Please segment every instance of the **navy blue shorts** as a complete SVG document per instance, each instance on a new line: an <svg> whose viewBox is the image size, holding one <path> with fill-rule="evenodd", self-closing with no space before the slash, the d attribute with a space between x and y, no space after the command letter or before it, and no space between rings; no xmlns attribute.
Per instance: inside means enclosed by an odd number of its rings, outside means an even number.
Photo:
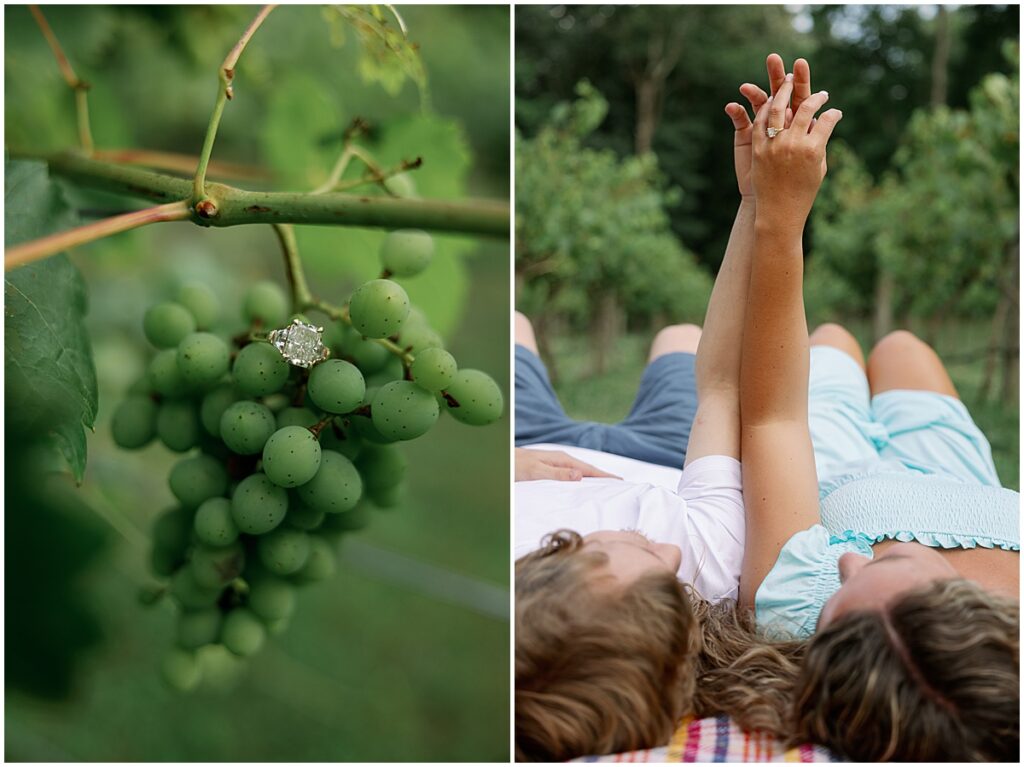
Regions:
<svg viewBox="0 0 1024 767"><path fill-rule="evenodd" d="M552 386L545 366L538 356L518 343L515 348L515 442L517 446L541 443L566 444L620 455L651 463L677 468L683 467L689 437L697 406L694 354L679 352L662 355L648 365L643 373L636 399L628 416L618 424L577 421L569 418L562 407Z"/></svg>

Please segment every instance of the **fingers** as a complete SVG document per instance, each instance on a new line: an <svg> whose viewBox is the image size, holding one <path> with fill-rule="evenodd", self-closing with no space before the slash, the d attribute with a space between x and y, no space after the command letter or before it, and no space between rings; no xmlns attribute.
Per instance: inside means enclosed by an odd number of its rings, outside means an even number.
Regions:
<svg viewBox="0 0 1024 767"><path fill-rule="evenodd" d="M786 74L782 57L775 53L771 53L767 58L766 63L771 92L771 96L775 96L783 84Z"/></svg>
<svg viewBox="0 0 1024 767"><path fill-rule="evenodd" d="M768 99L768 95L761 88L756 85L748 83L744 83L739 89L741 94L747 99L750 104L755 116Z"/></svg>
<svg viewBox="0 0 1024 767"><path fill-rule="evenodd" d="M750 127L752 123L747 112L742 106L735 102L731 102L725 106L725 111L732 121L736 132Z"/></svg>
<svg viewBox="0 0 1024 767"><path fill-rule="evenodd" d="M843 113L838 109L833 108L828 110L820 115L815 123L813 131L811 135L817 137L822 144L827 143L836 125L843 118Z"/></svg>
<svg viewBox="0 0 1024 767"><path fill-rule="evenodd" d="M808 62L805 59L801 58L796 60L793 67L794 83L794 87L791 107L796 112L804 101L811 95L810 69Z"/></svg>
<svg viewBox="0 0 1024 767"><path fill-rule="evenodd" d="M810 130L811 123L817 111L821 109L830 97L826 91L821 91L806 98L803 103L794 116L791 129L805 133Z"/></svg>
<svg viewBox="0 0 1024 767"><path fill-rule="evenodd" d="M573 458L569 458L570 465L583 476L588 477L597 477L621 479L621 477L601 470L591 465L579 460Z"/></svg>
<svg viewBox="0 0 1024 767"><path fill-rule="evenodd" d="M785 124L786 110L788 107L793 88L793 78L791 74L785 76L785 79L775 95L768 109L768 126L783 130Z"/></svg>
<svg viewBox="0 0 1024 767"><path fill-rule="evenodd" d="M580 481L583 475L579 470L568 468L556 467L552 466L546 478L554 480L565 481Z"/></svg>
<svg viewBox="0 0 1024 767"><path fill-rule="evenodd" d="M565 476L566 479L578 480L584 477L599 477L621 479L619 476L605 472L587 463L572 457L561 451L552 451L544 462L560 472L570 471L574 473L573 477Z"/></svg>

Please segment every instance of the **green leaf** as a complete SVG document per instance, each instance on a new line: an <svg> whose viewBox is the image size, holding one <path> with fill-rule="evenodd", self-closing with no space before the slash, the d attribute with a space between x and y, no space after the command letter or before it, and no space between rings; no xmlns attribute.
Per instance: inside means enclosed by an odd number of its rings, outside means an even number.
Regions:
<svg viewBox="0 0 1024 767"><path fill-rule="evenodd" d="M336 5L326 10L328 23L332 25L332 38L335 45L344 41L344 35L340 34L334 19L344 20L354 28L360 40L361 48L358 66L363 81L367 83L378 82L389 95L396 96L408 78L418 86L422 99L427 100L427 78L418 47L408 39L396 11L389 6L373 5Z"/></svg>
<svg viewBox="0 0 1024 767"><path fill-rule="evenodd" d="M96 374L89 340L84 324L87 305L86 291L81 275L64 254L15 269L5 276L5 330L6 412L9 424L36 434L48 434L65 457L77 482L82 480L86 462L86 441L83 427L93 428L98 401ZM16 244L73 226L76 221L57 186L49 179L45 163L13 161L5 164L5 245Z"/></svg>

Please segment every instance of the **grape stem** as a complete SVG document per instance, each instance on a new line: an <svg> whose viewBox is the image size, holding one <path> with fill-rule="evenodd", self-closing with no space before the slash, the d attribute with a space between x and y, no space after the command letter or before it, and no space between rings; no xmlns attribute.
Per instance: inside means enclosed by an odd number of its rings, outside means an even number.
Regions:
<svg viewBox="0 0 1024 767"><path fill-rule="evenodd" d="M211 155L225 104L234 95L232 85L238 60L252 36L270 13L277 6L270 4L262 7L241 37L225 58L218 73L219 85L217 96L208 126L193 182L193 203L196 208L208 201L205 180Z"/></svg>
<svg viewBox="0 0 1024 767"><path fill-rule="evenodd" d="M94 148L89 119L87 93L91 86L88 82L81 80L75 72L41 10L37 5L30 5L29 9L54 55L59 69L68 86L73 90L75 100L78 134L81 147L88 154L93 154Z"/></svg>
<svg viewBox="0 0 1024 767"><path fill-rule="evenodd" d="M291 289L292 304L296 312L302 312L302 308L313 302L313 298L307 284L298 250L294 229L290 224L274 224L272 226L281 246L284 255L286 271Z"/></svg>

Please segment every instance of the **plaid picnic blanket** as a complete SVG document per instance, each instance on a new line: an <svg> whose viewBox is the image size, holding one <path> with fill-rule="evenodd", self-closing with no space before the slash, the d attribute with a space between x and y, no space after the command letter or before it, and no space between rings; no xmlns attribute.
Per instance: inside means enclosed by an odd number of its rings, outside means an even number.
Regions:
<svg viewBox="0 0 1024 767"><path fill-rule="evenodd" d="M682 722L667 746L658 748L598 757L585 757L574 761L587 762L664 763L723 762L842 762L823 747L807 744L786 750L770 735L744 732L726 716L702 719L689 717Z"/></svg>

